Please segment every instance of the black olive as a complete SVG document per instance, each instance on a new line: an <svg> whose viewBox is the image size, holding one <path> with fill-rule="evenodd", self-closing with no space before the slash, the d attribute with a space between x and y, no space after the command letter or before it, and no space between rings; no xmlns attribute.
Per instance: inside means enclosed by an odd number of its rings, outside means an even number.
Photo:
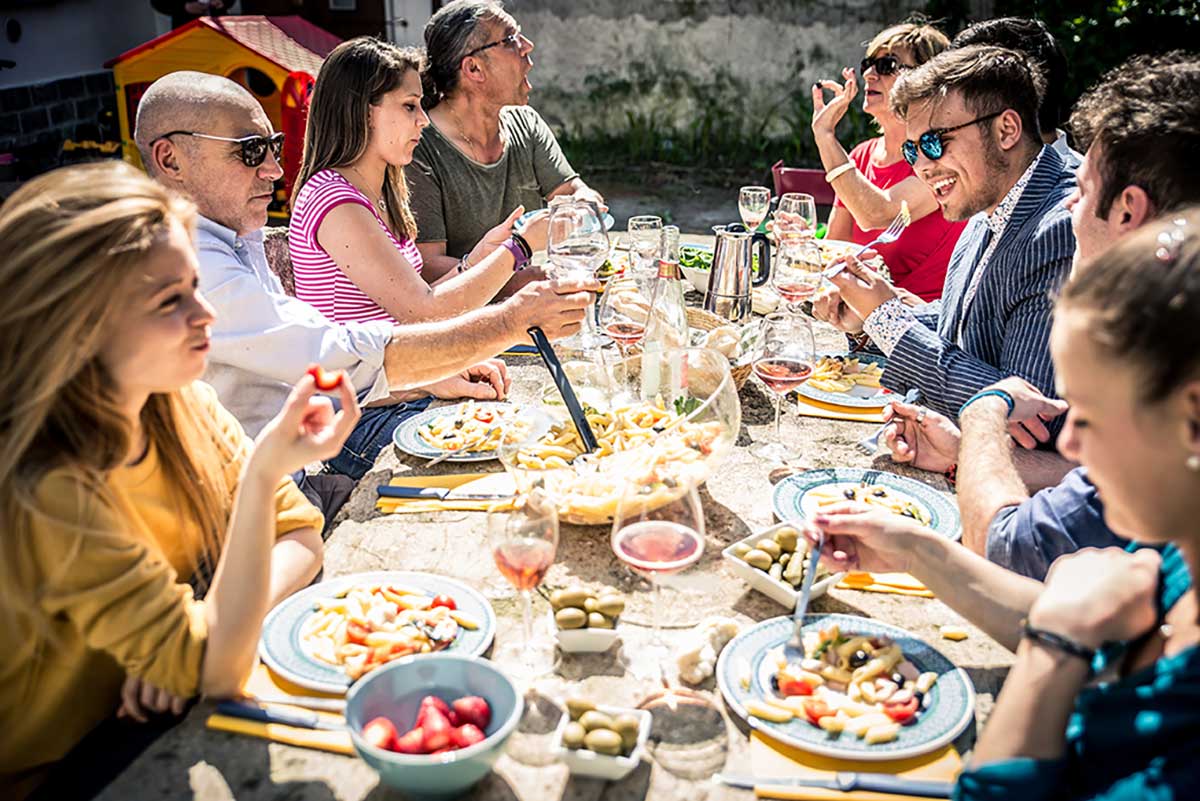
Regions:
<svg viewBox="0 0 1200 801"><path fill-rule="evenodd" d="M844 497L850 500L855 500L856 496L855 488L846 488L843 493Z"/></svg>
<svg viewBox="0 0 1200 801"><path fill-rule="evenodd" d="M770 681L771 687L774 692L779 693L780 691L779 683L778 678L776 674L771 674Z"/></svg>
<svg viewBox="0 0 1200 801"><path fill-rule="evenodd" d="M874 491L873 495L876 497L885 497L887 493L885 489L879 488Z"/></svg>
<svg viewBox="0 0 1200 801"><path fill-rule="evenodd" d="M890 676L890 680L898 686L903 687L905 683L905 679L903 675L899 672L895 672Z"/></svg>
<svg viewBox="0 0 1200 801"><path fill-rule="evenodd" d="M918 709L923 708L923 704L925 695L926 694L919 691L914 690L914 696L917 702Z"/></svg>
<svg viewBox="0 0 1200 801"><path fill-rule="evenodd" d="M915 520L918 517L911 510L906 508L901 512L901 516L908 517Z"/></svg>
<svg viewBox="0 0 1200 801"><path fill-rule="evenodd" d="M859 649L849 658L849 664L851 668L856 668L860 667L868 662L870 658L866 651Z"/></svg>

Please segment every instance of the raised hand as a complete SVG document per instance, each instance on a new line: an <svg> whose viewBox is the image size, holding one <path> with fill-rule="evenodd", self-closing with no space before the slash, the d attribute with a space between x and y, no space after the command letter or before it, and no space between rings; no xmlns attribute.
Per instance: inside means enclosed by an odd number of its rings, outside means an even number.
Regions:
<svg viewBox="0 0 1200 801"><path fill-rule="evenodd" d="M828 80L824 80L814 84L812 88L812 94L814 114L811 126L815 135L833 135L837 125L849 109L858 92L858 88L854 68L846 68L842 70L843 84ZM825 91L830 91L832 95L828 103L824 98Z"/></svg>
<svg viewBox="0 0 1200 801"><path fill-rule="evenodd" d="M594 277L532 282L524 287L504 303L508 308L511 329L516 337L525 342L527 329L536 326L541 327L549 339L561 339L579 331L585 314L599 289L599 283Z"/></svg>
<svg viewBox="0 0 1200 801"><path fill-rule="evenodd" d="M338 453L359 420L360 411L356 396L348 375L341 371L337 390L342 409L335 413L329 398L318 395L316 384L312 376L307 374L295 385L279 414L267 424L256 439L255 448L247 468L260 470L266 478L276 481L314 461L332 458Z"/></svg>
<svg viewBox="0 0 1200 801"><path fill-rule="evenodd" d="M887 280L866 265L863 260L870 260L878 255L873 251L867 250L857 258L851 255L844 257L845 268L830 279L840 292L841 297L860 319L866 320L873 311L885 302L897 297L895 290Z"/></svg>

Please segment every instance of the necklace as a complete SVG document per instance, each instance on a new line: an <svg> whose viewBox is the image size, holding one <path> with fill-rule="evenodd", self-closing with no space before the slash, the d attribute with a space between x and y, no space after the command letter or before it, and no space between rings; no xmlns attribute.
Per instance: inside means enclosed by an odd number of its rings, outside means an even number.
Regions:
<svg viewBox="0 0 1200 801"><path fill-rule="evenodd" d="M474 160L479 161L477 151L474 140L466 134L464 127L457 111L451 111L452 115L460 137L468 147L470 151L470 157Z"/></svg>
<svg viewBox="0 0 1200 801"><path fill-rule="evenodd" d="M364 195L375 204L382 213L387 214L387 207L381 192L378 197L373 198L371 193L367 192L365 188L360 188ZM345 167L356 174L363 182L365 186L370 186L364 175L354 166Z"/></svg>

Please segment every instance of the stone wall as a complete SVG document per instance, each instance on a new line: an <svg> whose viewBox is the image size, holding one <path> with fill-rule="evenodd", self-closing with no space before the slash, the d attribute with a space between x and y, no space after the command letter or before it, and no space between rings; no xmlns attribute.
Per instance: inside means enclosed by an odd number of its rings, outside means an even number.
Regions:
<svg viewBox="0 0 1200 801"><path fill-rule="evenodd" d="M17 158L14 177L27 178L59 165L61 145L66 141L81 142L120 141L115 91L111 71L102 71L31 85L0 89L0 154L11 153ZM98 150L70 151L62 158L63 162L103 155Z"/></svg>

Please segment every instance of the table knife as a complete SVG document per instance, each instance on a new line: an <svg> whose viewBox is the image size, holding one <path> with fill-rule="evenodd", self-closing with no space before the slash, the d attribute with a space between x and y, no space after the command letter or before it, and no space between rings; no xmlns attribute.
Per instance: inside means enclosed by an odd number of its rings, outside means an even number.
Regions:
<svg viewBox="0 0 1200 801"><path fill-rule="evenodd" d="M444 501L465 500L509 500L515 496L511 493L457 493L454 488L436 487L417 487L382 485L377 490L378 496L405 499L420 499Z"/></svg>
<svg viewBox="0 0 1200 801"><path fill-rule="evenodd" d="M255 704L239 701L222 701L217 704L216 711L223 715L266 723L271 723L313 729L340 731L345 729L345 723L332 721L322 717L314 712L269 708Z"/></svg>
<svg viewBox="0 0 1200 801"><path fill-rule="evenodd" d="M750 789L770 787L808 787L846 792L859 790L889 794L944 799L950 798L955 783L948 781L915 779L880 773L837 772L832 778L760 777L747 775L715 774L714 779L719 782L731 786Z"/></svg>

